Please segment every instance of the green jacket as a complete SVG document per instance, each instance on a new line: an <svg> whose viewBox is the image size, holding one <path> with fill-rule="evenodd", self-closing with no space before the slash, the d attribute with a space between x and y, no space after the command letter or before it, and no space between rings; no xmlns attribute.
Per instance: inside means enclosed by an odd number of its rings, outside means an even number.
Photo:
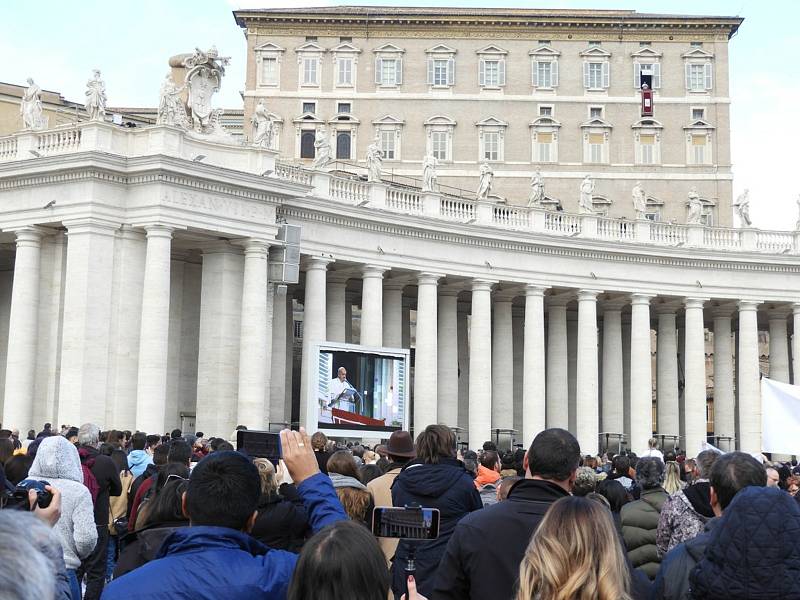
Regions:
<svg viewBox="0 0 800 600"><path fill-rule="evenodd" d="M644 572L650 580L654 580L659 569L660 561L656 545L656 534L661 509L668 496L662 487L641 491L640 499L623 506L621 513L622 534L629 558L633 566Z"/></svg>

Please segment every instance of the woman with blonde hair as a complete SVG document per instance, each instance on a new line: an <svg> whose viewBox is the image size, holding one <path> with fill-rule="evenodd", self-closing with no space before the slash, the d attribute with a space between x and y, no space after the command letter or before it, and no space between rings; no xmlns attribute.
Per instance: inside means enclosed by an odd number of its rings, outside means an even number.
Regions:
<svg viewBox="0 0 800 600"><path fill-rule="evenodd" d="M623 551L608 510L598 502L585 498L572 496L558 500L549 509L533 536L520 566L519 587L516 600L632 600L630 576Z"/></svg>
<svg viewBox="0 0 800 600"><path fill-rule="evenodd" d="M352 454L344 449L334 453L328 461L327 465L328 473L341 503L350 519L368 526L371 526L374 503L371 493L360 479L358 468Z"/></svg>
<svg viewBox="0 0 800 600"><path fill-rule="evenodd" d="M665 467L665 474L663 487L666 492L671 495L686 487L686 483L680 479L680 465L675 461L667 461Z"/></svg>

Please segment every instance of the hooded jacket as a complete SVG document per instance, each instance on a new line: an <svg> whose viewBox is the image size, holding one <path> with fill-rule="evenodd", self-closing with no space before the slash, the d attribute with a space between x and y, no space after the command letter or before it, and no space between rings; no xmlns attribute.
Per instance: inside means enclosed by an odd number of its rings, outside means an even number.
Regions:
<svg viewBox="0 0 800 600"><path fill-rule="evenodd" d="M714 514L710 504L710 484L703 480L675 493L664 502L660 515L656 536L656 544L659 556L662 556L679 544L695 537L703 531L706 522L713 518Z"/></svg>
<svg viewBox="0 0 800 600"><path fill-rule="evenodd" d="M90 492L83 483L83 474L77 449L62 436L52 436L42 440L28 475L30 479L45 480L61 492L62 499L61 516L54 528L60 540L67 569L78 569L82 560L91 554L97 542L97 531L94 520L94 511Z"/></svg>
<svg viewBox="0 0 800 600"><path fill-rule="evenodd" d="M285 599L298 556L289 552L270 549L245 533L228 528L208 526L178 528L165 539L155 559L119 578L112 581L103 591L102 600L127 600L138 597L154 600L249 600L254 598ZM310 523L314 534L329 525L346 517L328 477L319 473L302 482L297 489L309 514Z"/></svg>
<svg viewBox="0 0 800 600"><path fill-rule="evenodd" d="M132 450L128 456L128 465L131 472L136 478L144 472L148 465L153 464L152 456L148 454L145 450Z"/></svg>
<svg viewBox="0 0 800 600"><path fill-rule="evenodd" d="M267 496L262 495L258 508L258 516L251 532L251 536L273 549L280 549L299 553L306 538L310 533L308 517L301 498L294 485L282 484L278 493L273 493Z"/></svg>
<svg viewBox="0 0 800 600"><path fill-rule="evenodd" d="M110 496L120 496L122 489L119 473L114 462L109 456L101 455L98 449L90 446L81 446L79 450L88 456L85 462L95 477L99 488L94 508L96 526L103 527L108 526L109 516Z"/></svg>
<svg viewBox="0 0 800 600"><path fill-rule="evenodd" d="M393 506L401 507L414 504L427 508L438 508L440 512L440 529L438 539L427 542L415 543L416 577L418 590L421 595L428 597L433 585L436 571L447 544L459 520L469 513L482 508L483 504L472 477L464 468L461 462L453 458L442 458L438 464L426 464L415 459L406 465L391 485ZM398 598L405 592L406 582L404 571L408 560L410 544L402 540L398 545L392 569L392 589Z"/></svg>
<svg viewBox="0 0 800 600"><path fill-rule="evenodd" d="M800 508L793 498L778 488L747 487L737 493L712 531L704 555L690 575L689 580L692 596L695 600L733 600L749 598L763 600L800 600Z"/></svg>
<svg viewBox="0 0 800 600"><path fill-rule="evenodd" d="M669 496L660 486L655 488L641 491L640 499L623 506L620 513L623 539L629 559L634 567L644 572L650 580L654 580L658 571L660 559L656 546L656 534L659 522L660 513L665 502Z"/></svg>

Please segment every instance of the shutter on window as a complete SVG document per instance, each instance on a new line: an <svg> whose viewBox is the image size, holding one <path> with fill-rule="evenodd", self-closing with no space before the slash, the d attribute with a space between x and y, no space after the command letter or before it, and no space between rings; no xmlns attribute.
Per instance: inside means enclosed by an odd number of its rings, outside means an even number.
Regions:
<svg viewBox="0 0 800 600"><path fill-rule="evenodd" d="M685 63L685 86L687 90L691 90L691 66L689 62Z"/></svg>
<svg viewBox="0 0 800 600"><path fill-rule="evenodd" d="M539 87L540 85L538 74L538 61L534 60L532 62L531 75L532 85L535 87Z"/></svg>
<svg viewBox="0 0 800 600"><path fill-rule="evenodd" d="M602 68L603 88L608 88L610 84L610 63L604 62L602 64Z"/></svg>
<svg viewBox="0 0 800 600"><path fill-rule="evenodd" d="M555 60L550 62L551 68L551 87L558 87L558 62L559 61Z"/></svg>
<svg viewBox="0 0 800 600"><path fill-rule="evenodd" d="M479 61L479 85L481 86L485 86L485 60L481 58Z"/></svg>
<svg viewBox="0 0 800 600"><path fill-rule="evenodd" d="M588 89L589 87L590 89L589 70L589 63L584 61L583 66L583 71L584 87Z"/></svg>
<svg viewBox="0 0 800 600"><path fill-rule="evenodd" d="M455 71L455 63L454 58L448 58L448 68L447 66L448 71L447 75L448 81L448 85L454 85Z"/></svg>
<svg viewBox="0 0 800 600"><path fill-rule="evenodd" d="M382 79L382 58L376 58L375 63L375 84L380 85L384 83Z"/></svg>
<svg viewBox="0 0 800 600"><path fill-rule="evenodd" d="M427 64L427 81L428 85L433 85L434 79L434 63L433 58L429 58Z"/></svg>
<svg viewBox="0 0 800 600"><path fill-rule="evenodd" d="M506 81L505 74L505 60L501 58L498 62L498 86L505 86Z"/></svg>
<svg viewBox="0 0 800 600"><path fill-rule="evenodd" d="M660 63L657 62L652 65L652 89L660 89L661 85L661 74Z"/></svg>
<svg viewBox="0 0 800 600"><path fill-rule="evenodd" d="M395 72L396 84L398 85L402 84L402 59L395 59L395 67L396 71Z"/></svg>
<svg viewBox="0 0 800 600"><path fill-rule="evenodd" d="M704 66L705 74L704 72L705 78L705 89L711 90L713 86L713 66L711 62L707 62Z"/></svg>
<svg viewBox="0 0 800 600"><path fill-rule="evenodd" d="M641 89L641 64L637 62L633 62L634 70L634 85L637 89Z"/></svg>

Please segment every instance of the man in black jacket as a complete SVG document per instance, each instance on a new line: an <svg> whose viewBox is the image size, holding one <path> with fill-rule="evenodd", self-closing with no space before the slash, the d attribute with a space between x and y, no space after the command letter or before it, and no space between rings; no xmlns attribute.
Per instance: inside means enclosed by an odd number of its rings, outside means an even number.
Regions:
<svg viewBox="0 0 800 600"><path fill-rule="evenodd" d="M466 599L483 600L490 598L504 600L512 598L518 577L520 563L532 536L551 504L570 494L581 455L579 444L573 435L562 429L549 429L538 433L524 458L525 478L512 487L505 501L469 514L458 523L437 569L432 600Z"/></svg>
<svg viewBox="0 0 800 600"><path fill-rule="evenodd" d="M94 507L94 516L98 534L95 548L89 557L83 561L79 571L79 580L82 573L86 576L86 589L83 600L99 600L105 581L107 555L110 496L120 496L122 489L120 478L115 464L109 456L102 455L98 452L100 428L91 422L81 426L78 433L79 452L82 464L89 468L95 479L99 488Z"/></svg>
<svg viewBox="0 0 800 600"><path fill-rule="evenodd" d="M689 575L703 556L712 536L712 532L722 514L739 491L749 486L765 487L767 483L766 471L762 464L748 454L740 452L732 452L720 456L713 464L710 475L710 503L715 516L705 524L705 530L697 536L674 547L662 560L655 582L652 596L652 600L681 600L690 596L689 583Z"/></svg>

